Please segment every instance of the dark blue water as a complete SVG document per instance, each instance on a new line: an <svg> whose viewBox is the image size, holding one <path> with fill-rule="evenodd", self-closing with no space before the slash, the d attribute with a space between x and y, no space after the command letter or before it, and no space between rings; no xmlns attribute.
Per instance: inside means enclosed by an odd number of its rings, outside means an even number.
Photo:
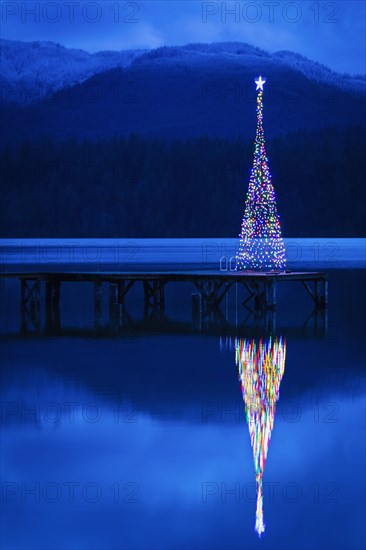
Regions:
<svg viewBox="0 0 366 550"><path fill-rule="evenodd" d="M257 320L246 319L234 288L222 309L229 322L225 325L217 319L207 319L199 329L191 318L191 288L187 285L167 286L165 319L143 318L141 291L136 287L129 297L128 308L132 319L118 330L108 327L108 307L104 308L101 328L94 329L91 285L66 285L61 299L61 327L46 332L43 320L40 332L20 333L18 281L1 281L2 316L1 503L1 549L67 550L246 549L362 550L365 546L365 294L363 270L330 271L328 318L312 316L312 303L302 287L280 288L276 323L269 328ZM253 455L235 358L235 343L267 341L277 335L286 339L286 357L263 476L263 507L265 530L260 539L255 531L256 491Z"/></svg>

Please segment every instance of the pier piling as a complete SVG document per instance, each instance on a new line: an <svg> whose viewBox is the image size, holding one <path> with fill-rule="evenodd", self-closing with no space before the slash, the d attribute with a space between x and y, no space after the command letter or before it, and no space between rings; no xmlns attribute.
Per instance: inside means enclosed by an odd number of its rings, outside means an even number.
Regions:
<svg viewBox="0 0 366 550"><path fill-rule="evenodd" d="M204 271L200 270L184 271L165 271L159 272L67 272L23 273L0 273L1 278L16 278L20 279L21 325L23 331L37 331L40 327L40 318L41 286L44 282L45 292L46 326L50 328L60 325L60 294L62 283L69 282L92 282L94 290L94 325L99 328L102 318L102 285L106 282L109 286L109 316L111 323L121 325L127 315L126 304L126 295L137 282L142 283L144 294L144 310L145 318L164 318L165 302L165 287L168 282L191 282L199 292L192 295L192 311L201 311L205 314L220 308L220 304L227 295L232 285L241 285L246 289L247 295L242 304L250 313L263 314L268 311L275 311L277 306L277 284L288 282L300 282L313 301L315 309L324 310L328 307L328 282L326 274L318 272L287 272L273 273L226 271ZM198 294L200 302L198 306Z"/></svg>

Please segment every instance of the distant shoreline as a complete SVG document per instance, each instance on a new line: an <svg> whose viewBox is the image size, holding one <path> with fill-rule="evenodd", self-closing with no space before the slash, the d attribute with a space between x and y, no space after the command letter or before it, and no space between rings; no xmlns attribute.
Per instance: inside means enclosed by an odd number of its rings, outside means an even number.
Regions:
<svg viewBox="0 0 366 550"><path fill-rule="evenodd" d="M41 266L49 270L101 269L120 270L158 269L167 266L186 270L192 268L229 270L234 268L234 260L240 238L228 239L221 238L155 239L94 239L0 239L0 264L2 272L29 270L40 270ZM318 238L285 238L288 269L315 269L322 270L333 269L366 268L366 238Z"/></svg>

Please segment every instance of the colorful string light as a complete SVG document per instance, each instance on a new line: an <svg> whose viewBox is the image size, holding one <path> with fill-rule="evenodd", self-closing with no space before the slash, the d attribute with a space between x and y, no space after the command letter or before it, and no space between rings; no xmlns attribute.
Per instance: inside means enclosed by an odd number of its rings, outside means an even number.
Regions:
<svg viewBox="0 0 366 550"><path fill-rule="evenodd" d="M263 86L265 81L260 77L256 81L258 93L257 98L257 123L254 158L245 205L244 215L241 228L239 248L236 258L236 266L237 270L276 271L284 270L286 265L286 254L284 242L281 233L280 219L277 211L275 191L271 179L265 147L263 124Z"/></svg>
<svg viewBox="0 0 366 550"><path fill-rule="evenodd" d="M276 404L279 398L279 390L285 367L286 349L286 341L281 338L270 339L266 341L260 340L258 344L253 340L244 340L240 339L235 341L236 361L239 371L239 377L245 408L246 418L248 425L253 453L257 490L257 500L255 529L259 536L264 532L265 528L263 517L263 495L262 480L269 443L274 423Z"/></svg>

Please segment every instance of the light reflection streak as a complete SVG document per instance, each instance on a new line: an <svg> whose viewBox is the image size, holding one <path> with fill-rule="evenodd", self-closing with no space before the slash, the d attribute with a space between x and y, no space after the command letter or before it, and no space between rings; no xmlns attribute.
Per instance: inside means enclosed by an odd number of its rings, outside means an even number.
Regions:
<svg viewBox="0 0 366 550"><path fill-rule="evenodd" d="M279 396L280 384L284 373L286 353L286 341L280 337L257 341L253 340L237 339L235 343L235 350L236 364L239 370L239 376L253 453L257 491L257 501L255 529L259 536L264 532L265 526L263 516L263 497L262 480L271 434L273 429L276 406Z"/></svg>

